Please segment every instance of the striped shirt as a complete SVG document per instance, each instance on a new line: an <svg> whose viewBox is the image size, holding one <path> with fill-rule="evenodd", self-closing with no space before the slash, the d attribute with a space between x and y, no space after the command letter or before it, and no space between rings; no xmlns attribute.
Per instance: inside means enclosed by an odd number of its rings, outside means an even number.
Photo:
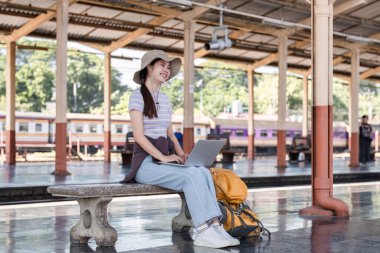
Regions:
<svg viewBox="0 0 380 253"><path fill-rule="evenodd" d="M170 101L166 94L159 92L158 98L159 106L157 106L158 112L158 118L154 118L150 119L145 116L143 117L144 135L148 136L152 138L156 139L161 136L167 138L167 129L171 123L172 113L172 109ZM139 87L131 94L129 102L129 113L133 110L139 111L143 113L144 105L143 97L141 93ZM157 97L157 91L154 95L154 101Z"/></svg>

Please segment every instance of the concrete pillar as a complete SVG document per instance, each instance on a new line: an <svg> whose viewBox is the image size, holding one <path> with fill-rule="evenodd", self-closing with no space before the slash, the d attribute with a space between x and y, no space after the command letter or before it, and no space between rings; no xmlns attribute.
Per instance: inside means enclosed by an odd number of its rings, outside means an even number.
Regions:
<svg viewBox="0 0 380 253"><path fill-rule="evenodd" d="M56 38L57 42L56 59L56 118L55 149L56 153L55 166L55 170L52 174L65 175L70 174L67 170L67 149L66 147L67 143L66 139L67 133L67 120L66 116L67 108L67 45L68 33L67 35L68 27L68 0L60 0L57 6L56 23Z"/></svg>
<svg viewBox="0 0 380 253"><path fill-rule="evenodd" d="M287 164L286 163L286 125L285 127L286 119L286 84L287 62L287 56L288 52L287 45L287 37L283 35L279 35L279 46L278 50L279 54L278 66L279 70L278 96L278 114L277 137L277 168L285 168Z"/></svg>
<svg viewBox="0 0 380 253"><path fill-rule="evenodd" d="M5 162L10 165L14 165L16 163L15 154L16 150L15 141L15 99L16 77L15 78L16 70L16 66L15 62L16 54L16 42L10 42L6 44L7 51L6 60L6 108L5 131L6 158Z"/></svg>
<svg viewBox="0 0 380 253"><path fill-rule="evenodd" d="M112 53L109 52L105 53L105 62L104 67L105 65L104 74L104 147L104 161L106 162L110 162L111 160L110 152L111 146L111 92L112 88L111 67L111 54Z"/></svg>
<svg viewBox="0 0 380 253"><path fill-rule="evenodd" d="M253 160L254 158L255 153L254 138L254 74L252 66L248 66L247 71L248 83L249 99L248 104L249 102L248 111L248 140L247 155L247 159L249 160Z"/></svg>
<svg viewBox="0 0 380 253"><path fill-rule="evenodd" d="M352 50L351 63L351 75L350 90L349 113L349 126L350 158L350 166L355 167L359 166L359 132L358 113L359 107L358 103L359 95L360 75L359 71L360 65L360 53L359 49Z"/></svg>
<svg viewBox="0 0 380 253"><path fill-rule="evenodd" d="M312 206L299 210L300 215L334 216L349 217L348 207L343 201L333 198L333 120L333 103L332 84L333 64L332 66L333 52L332 42L333 36L332 32L333 16L333 0L312 0L312 41L313 91L312 133L312 198Z"/></svg>
<svg viewBox="0 0 380 253"><path fill-rule="evenodd" d="M190 153L194 145L194 81L194 51L195 35L194 30L195 22L191 20L185 22L184 47L184 110L183 133L183 148L185 153Z"/></svg>
<svg viewBox="0 0 380 253"><path fill-rule="evenodd" d="M302 107L302 119L303 117L302 126L302 135L303 137L307 137L308 133L308 76L305 75L303 78L303 88Z"/></svg>

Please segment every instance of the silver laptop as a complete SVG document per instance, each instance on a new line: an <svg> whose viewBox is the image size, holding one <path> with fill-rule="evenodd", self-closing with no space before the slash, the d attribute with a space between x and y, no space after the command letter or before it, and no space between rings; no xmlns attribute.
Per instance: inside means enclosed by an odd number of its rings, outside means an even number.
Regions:
<svg viewBox="0 0 380 253"><path fill-rule="evenodd" d="M210 166L215 162L215 158L222 148L224 146L225 142L224 140L199 140L196 144L195 146L188 157L188 158L184 164L181 164L173 162L158 162L161 164L165 164L179 166L186 166L184 167L193 166L202 166L206 167Z"/></svg>

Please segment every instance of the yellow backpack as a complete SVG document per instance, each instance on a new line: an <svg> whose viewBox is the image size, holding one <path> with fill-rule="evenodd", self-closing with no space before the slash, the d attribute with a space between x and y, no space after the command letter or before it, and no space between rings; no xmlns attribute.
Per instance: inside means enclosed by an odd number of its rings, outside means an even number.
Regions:
<svg viewBox="0 0 380 253"><path fill-rule="evenodd" d="M211 168L210 171L212 175L215 187L218 203L223 216L221 221L225 230L232 236L237 238L256 236L267 236L270 238L271 232L267 229L266 229L258 218L257 214L253 212L245 201L247 197L248 193L246 184L240 179L240 177L230 170L217 168Z"/></svg>

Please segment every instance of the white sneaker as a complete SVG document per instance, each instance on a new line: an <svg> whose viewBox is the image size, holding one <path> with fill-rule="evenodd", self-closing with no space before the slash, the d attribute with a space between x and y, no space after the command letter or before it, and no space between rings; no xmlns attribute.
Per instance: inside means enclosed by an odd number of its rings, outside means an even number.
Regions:
<svg viewBox="0 0 380 253"><path fill-rule="evenodd" d="M226 247L231 246L231 245L230 241L225 238L218 230L217 226L209 226L207 229L201 232L196 234L194 242L194 245L212 248L222 248Z"/></svg>
<svg viewBox="0 0 380 253"><path fill-rule="evenodd" d="M240 245L240 241L237 239L233 237L225 231L225 230L222 225L217 224L213 224L210 226L216 226L219 234L229 241L230 242L230 246L235 246Z"/></svg>

